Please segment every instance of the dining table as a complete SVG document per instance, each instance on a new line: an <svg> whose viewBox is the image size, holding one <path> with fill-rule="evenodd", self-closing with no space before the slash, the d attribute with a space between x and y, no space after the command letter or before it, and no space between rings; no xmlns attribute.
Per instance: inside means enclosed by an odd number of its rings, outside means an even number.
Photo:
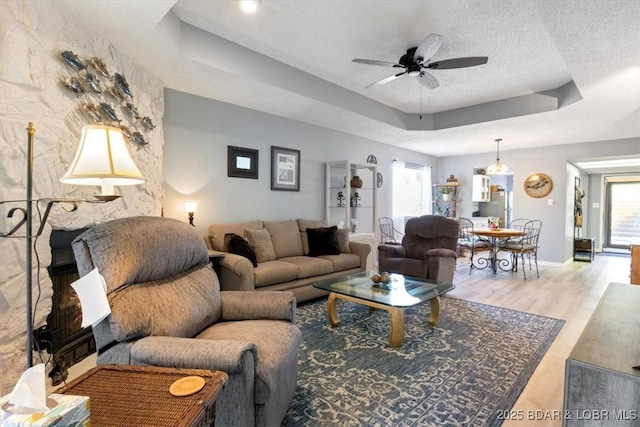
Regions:
<svg viewBox="0 0 640 427"><path fill-rule="evenodd" d="M474 266L475 268L482 269L489 267L495 275L499 269L506 271L511 271L514 266L510 259L500 259L498 255L501 245L510 239L520 237L525 234L524 230L519 229L501 228L478 228L470 232L479 237L484 237L488 239L491 245L488 258L477 258L478 264Z"/></svg>

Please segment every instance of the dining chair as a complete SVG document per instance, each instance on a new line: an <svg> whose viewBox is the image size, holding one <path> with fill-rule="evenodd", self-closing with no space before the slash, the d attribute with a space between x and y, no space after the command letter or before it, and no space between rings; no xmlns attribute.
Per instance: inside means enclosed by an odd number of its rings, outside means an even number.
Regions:
<svg viewBox="0 0 640 427"><path fill-rule="evenodd" d="M380 244L396 244L400 243L396 240L396 234L403 236L404 234L399 231L395 229L392 218L388 217L379 217L380 240Z"/></svg>
<svg viewBox="0 0 640 427"><path fill-rule="evenodd" d="M513 229L523 230L524 227L526 223L530 221L529 219L525 218L518 218L512 220L509 225L508 228Z"/></svg>
<svg viewBox="0 0 640 427"><path fill-rule="evenodd" d="M526 218L518 218L512 220L509 225L508 228L518 230L524 230L524 227L526 223L530 221L530 219ZM513 243L520 242L522 238L520 237L513 237L508 240L504 242L502 242L502 246L503 245L507 243Z"/></svg>
<svg viewBox="0 0 640 427"><path fill-rule="evenodd" d="M519 255L522 262L522 268L525 281L526 280L525 255L528 257L530 271L532 269L531 262L531 258L533 257L536 268L536 274L539 279L539 273L537 259L538 243L542 225L542 220L528 220L522 227L524 234L519 240L515 241L508 240L500 249L511 253L513 265L513 269L517 272L517 260Z"/></svg>
<svg viewBox="0 0 640 427"><path fill-rule="evenodd" d="M467 218L461 217L457 219L459 223L458 246L458 252L469 253L470 260L469 261L469 275L474 267L474 254L477 252L487 251L491 249L491 243L487 240L479 237L473 234L474 226L472 221Z"/></svg>

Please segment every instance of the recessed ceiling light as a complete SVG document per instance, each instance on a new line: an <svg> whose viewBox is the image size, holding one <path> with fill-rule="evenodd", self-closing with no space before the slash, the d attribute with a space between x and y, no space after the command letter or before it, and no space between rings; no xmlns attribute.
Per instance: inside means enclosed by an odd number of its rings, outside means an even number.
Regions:
<svg viewBox="0 0 640 427"><path fill-rule="evenodd" d="M611 168L620 167L627 167L640 166L640 159L636 158L631 158L627 159L617 159L597 161L591 161L579 162L573 163L578 167L582 169L589 169L611 167Z"/></svg>
<svg viewBox="0 0 640 427"><path fill-rule="evenodd" d="M261 0L239 0L240 4L240 8L246 13L252 13L256 12L261 2Z"/></svg>

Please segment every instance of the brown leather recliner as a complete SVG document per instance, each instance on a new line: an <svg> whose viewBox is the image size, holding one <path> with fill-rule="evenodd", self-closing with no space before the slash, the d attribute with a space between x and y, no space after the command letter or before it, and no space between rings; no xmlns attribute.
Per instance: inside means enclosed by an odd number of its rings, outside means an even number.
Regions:
<svg viewBox="0 0 640 427"><path fill-rule="evenodd" d="M459 226L458 222L453 219L436 215L426 215L408 220L405 227L405 234L400 245L379 245L379 270L428 279L440 283L452 283L455 268Z"/></svg>

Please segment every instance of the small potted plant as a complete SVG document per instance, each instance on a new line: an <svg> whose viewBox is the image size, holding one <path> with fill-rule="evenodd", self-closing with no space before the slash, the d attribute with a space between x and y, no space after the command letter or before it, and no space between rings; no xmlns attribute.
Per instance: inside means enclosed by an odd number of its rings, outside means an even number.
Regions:
<svg viewBox="0 0 640 427"><path fill-rule="evenodd" d="M440 192L442 196L442 200L445 202L446 202L450 201L452 193L453 193L454 189L455 188L449 187L441 187Z"/></svg>

